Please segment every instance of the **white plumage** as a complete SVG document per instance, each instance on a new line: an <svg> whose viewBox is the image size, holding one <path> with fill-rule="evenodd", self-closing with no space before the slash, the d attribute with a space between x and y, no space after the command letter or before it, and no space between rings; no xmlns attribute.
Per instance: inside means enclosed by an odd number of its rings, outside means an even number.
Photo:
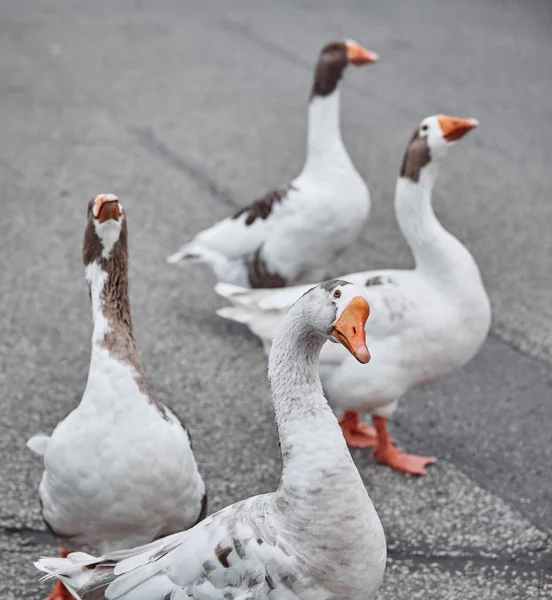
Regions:
<svg viewBox="0 0 552 600"><path fill-rule="evenodd" d="M40 435L29 439L28 447L44 457L44 471L39 490L44 519L49 527L60 539L63 551L90 547L108 551L148 542L160 536L193 526L204 513L206 499L204 483L198 471L187 432L172 412L149 397L133 335L128 301L126 216L114 195L101 195L90 205L88 226L85 234L84 257L92 304L93 323L92 348L88 378L81 402L54 430L51 436Z"/></svg>
<svg viewBox="0 0 552 600"><path fill-rule="evenodd" d="M167 259L169 263L188 263L201 262L210 265L218 280L246 287L275 287L319 277L329 262L355 240L369 214L370 198L366 185L354 166L342 141L339 118L340 93L339 79L348 62L352 62L351 48L360 48L355 42L327 45L322 51L315 73L315 81L308 114L308 138L307 159L301 174L284 188L270 192L232 217L223 220L203 231ZM366 54L365 62L373 62L377 56L361 48Z"/></svg>
<svg viewBox="0 0 552 600"><path fill-rule="evenodd" d="M221 510L186 532L178 533L143 547L107 553L99 558L81 554L62 559L41 558L36 564L38 569L63 581L76 598L104 597L110 600L158 600L171 599L216 600L261 599L284 600L328 600L332 599L367 600L380 584L385 566L386 554L385 539L381 524L347 448L337 422L323 396L317 371L317 356L323 343L342 321L363 324L368 313L366 302L358 297L360 290L344 282L334 281L317 288L300 300L288 314L274 343L269 364L269 371L283 460L283 470L279 488L276 492L250 498ZM367 356L362 336L362 340L353 345L359 356ZM355 310L365 317L358 321Z"/></svg>
<svg viewBox="0 0 552 600"><path fill-rule="evenodd" d="M445 155L448 147L478 123L474 121L435 116L423 120L408 146L396 188L395 205L398 222L413 252L416 264L414 270L386 270L361 272L344 275L344 279L362 287L372 311L367 332L367 339L373 359L368 368L360 368L341 346L326 344L321 353L320 371L324 389L333 405L339 409L388 417L392 414L400 397L411 388L435 379L463 366L477 353L489 331L491 316L490 304L476 263L466 247L442 227L433 212L431 196L440 161ZM232 305L216 311L222 317L246 324L268 350L285 312L312 284L273 290L251 290L220 283L216 286L217 293L230 301ZM362 430L350 432L362 436ZM409 471L424 472L418 467Z"/></svg>

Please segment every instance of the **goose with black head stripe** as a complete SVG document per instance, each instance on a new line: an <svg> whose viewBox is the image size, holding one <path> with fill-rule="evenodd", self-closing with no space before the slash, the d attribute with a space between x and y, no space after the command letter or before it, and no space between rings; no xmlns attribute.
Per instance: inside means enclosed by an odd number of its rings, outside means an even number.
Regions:
<svg viewBox="0 0 552 600"><path fill-rule="evenodd" d="M127 218L118 198L112 194L101 194L89 203L83 250L83 261L91 298L93 326L91 355L87 383L80 403L54 430L51 436L39 435L28 440L28 446L44 458L44 471L39 490L44 520L50 531L60 540L62 557L75 550L93 547L105 552L145 543L192 526L205 516L207 499L205 485L199 473L187 431L172 412L149 395L142 365L136 346L131 319L128 284ZM59 582L50 596L51 600L72 597Z"/></svg>
<svg viewBox="0 0 552 600"><path fill-rule="evenodd" d="M406 149L395 191L395 208L397 220L414 256L415 268L411 270L387 270L359 272L345 275L344 279L363 287L363 292L372 307L371 325L366 335L374 358L368 369L359 369L338 347L327 344L322 350L320 363L322 383L332 405L343 411L341 425L347 442L354 447L376 446L375 454L379 462L412 474L424 474L426 466L434 462L434 458L413 456L400 451L391 442L387 429L387 420L393 413L400 398L409 390L459 369L472 359L481 347L489 331L491 319L490 303L476 262L466 247L440 224L432 208L432 193L441 163L451 146L479 124L476 120L437 115L424 119L416 129ZM220 316L246 324L263 342L265 349L269 348L280 321L289 307L309 286L297 286L279 290L251 290L220 283L215 290L234 305L218 310ZM359 414L371 414L376 429L360 422Z"/></svg>
<svg viewBox="0 0 552 600"><path fill-rule="evenodd" d="M360 66L375 62L378 56L353 41L328 43L322 50L316 67L308 112L307 158L301 174L285 187L269 192L249 206L242 208L233 217L227 218L200 233L167 259L169 263L206 263L214 272L217 280L250 288L274 288L320 278L330 261L356 239L369 214L370 196L366 185L353 164L342 140L340 124L340 82L348 65Z"/></svg>
<svg viewBox="0 0 552 600"><path fill-rule="evenodd" d="M318 371L318 356L325 341L330 338L342 344L354 359L364 364L371 359L365 340L365 324L369 314L369 306L359 288L344 281L334 280L319 285L302 296L287 313L272 346L268 369L284 470L277 491L232 504L209 517L188 531L175 534L142 547L106 554L97 558L83 553L72 554L67 558L42 558L34 565L49 576L60 578L76 598L104 597L110 600L234 600L256 599L289 600L368 600L380 585L386 564L386 542L381 523L348 450L337 421L324 397Z"/></svg>

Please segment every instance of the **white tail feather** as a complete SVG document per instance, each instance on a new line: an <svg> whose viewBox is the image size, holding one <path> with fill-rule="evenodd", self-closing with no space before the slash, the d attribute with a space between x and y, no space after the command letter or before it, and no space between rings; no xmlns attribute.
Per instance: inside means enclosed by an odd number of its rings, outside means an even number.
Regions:
<svg viewBox="0 0 552 600"><path fill-rule="evenodd" d="M219 252L203 246L196 242L192 242L183 246L175 253L166 258L169 264L177 264L181 263L192 264L203 263L208 264L216 271L222 267L223 269L228 263L228 258Z"/></svg>
<svg viewBox="0 0 552 600"><path fill-rule="evenodd" d="M237 307L224 307L217 310L216 314L222 318L244 324L248 324L254 316L250 313Z"/></svg>
<svg viewBox="0 0 552 600"><path fill-rule="evenodd" d="M215 287L215 292L220 296L230 300L238 299L238 302L240 296L246 295L251 291L247 288L224 282L218 282Z"/></svg>
<svg viewBox="0 0 552 600"><path fill-rule="evenodd" d="M28 440L26 444L29 449L36 454L40 456L44 456L47 448L50 437L44 434L39 434L32 437Z"/></svg>
<svg viewBox="0 0 552 600"><path fill-rule="evenodd" d="M190 243L183 246L176 252L167 257L167 263L172 264L177 264L184 261L192 263L199 262L205 262L203 255L202 249L194 244Z"/></svg>

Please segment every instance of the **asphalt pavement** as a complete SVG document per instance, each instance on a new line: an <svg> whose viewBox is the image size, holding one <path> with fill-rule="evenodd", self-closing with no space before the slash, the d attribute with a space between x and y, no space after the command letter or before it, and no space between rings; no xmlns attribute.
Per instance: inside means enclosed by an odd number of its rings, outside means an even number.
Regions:
<svg viewBox="0 0 552 600"><path fill-rule="evenodd" d="M196 455L210 491L212 509L276 487L281 466L266 377L266 362L258 343L243 327L218 319L213 312L223 303L212 291L213 279L202 269L183 270L165 265L165 256L206 226L297 174L305 153L306 106L314 61L321 46L329 40L352 38L381 54L378 65L348 72L343 87L342 120L344 137L353 160L371 188L374 212L358 243L333 266L334 274L373 267L410 266L411 258L394 222L392 195L403 149L414 127L423 117L440 112L479 119L482 126L451 152L436 187L435 208L444 225L467 244L480 265L493 305L493 331L478 357L462 371L405 397L392 423L394 436L410 451L435 455L440 459L425 478L409 478L377 465L368 452L352 453L385 527L389 546L388 570L377 600L508 600L552 598L552 313L550 302L552 291L552 135L552 4L546 0L346 0L292 0L215 2L211 0L107 1L15 0L0 2L0 175L2 183L0 211L0 591L6 600L43 597L50 586L39 583L31 559L57 550L40 519L37 490L42 465L24 446L28 436L49 431L80 400L89 361L90 314L80 255L88 199L101 192L116 192L127 212L130 241L132 306L136 333L153 395L176 409L192 430Z"/></svg>

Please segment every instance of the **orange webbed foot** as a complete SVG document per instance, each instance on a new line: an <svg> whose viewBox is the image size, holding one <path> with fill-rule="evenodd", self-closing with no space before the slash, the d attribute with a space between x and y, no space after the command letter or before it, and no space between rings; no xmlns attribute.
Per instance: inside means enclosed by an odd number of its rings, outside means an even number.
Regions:
<svg viewBox="0 0 552 600"><path fill-rule="evenodd" d="M382 449L378 448L374 454L379 463L383 464L400 471L416 475L426 475L426 466L434 464L437 460L433 457L425 457L407 454L393 446Z"/></svg>
<svg viewBox="0 0 552 600"><path fill-rule="evenodd" d="M349 447L363 448L374 447L377 445L378 436L375 428L365 423L360 423L358 413L351 411L345 411L339 422L345 439Z"/></svg>
<svg viewBox="0 0 552 600"><path fill-rule="evenodd" d="M380 464L388 465L390 467L403 472L418 475L422 475L426 474L425 467L435 463L436 459L432 457L424 457L406 454L394 446L387 430L387 419L378 415L373 415L373 420L378 436L378 443L374 455Z"/></svg>

